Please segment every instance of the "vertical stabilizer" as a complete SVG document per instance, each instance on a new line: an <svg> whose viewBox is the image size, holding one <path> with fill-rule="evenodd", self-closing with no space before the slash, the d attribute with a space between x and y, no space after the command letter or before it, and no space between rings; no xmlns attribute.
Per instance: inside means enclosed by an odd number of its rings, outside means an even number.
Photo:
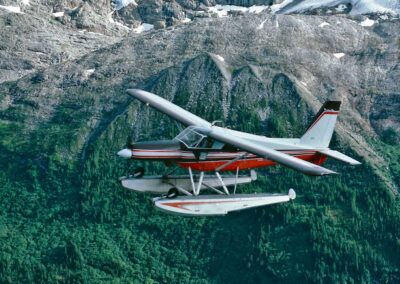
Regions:
<svg viewBox="0 0 400 284"><path fill-rule="evenodd" d="M330 141L332 137L340 107L341 101L326 101L323 105L315 117L305 133L300 140L301 144L309 145L318 148L328 148Z"/></svg>

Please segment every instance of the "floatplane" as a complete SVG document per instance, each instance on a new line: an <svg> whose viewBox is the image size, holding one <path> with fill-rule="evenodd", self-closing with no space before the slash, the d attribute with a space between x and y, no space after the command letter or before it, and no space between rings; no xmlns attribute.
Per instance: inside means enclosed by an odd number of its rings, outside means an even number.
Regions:
<svg viewBox="0 0 400 284"><path fill-rule="evenodd" d="M337 173L321 166L326 161L327 157L333 158L352 165L357 165L361 163L328 147L334 130L341 102L337 101L328 101L324 103L312 122L301 138L271 138L220 127L201 118L187 111L165 99L149 92L137 89L130 89L126 92L134 98L169 116L187 127L171 140L138 142L132 143L130 147L117 152L120 157L134 160L163 161L168 165L175 164L174 168L159 176L145 176L143 167L136 168L132 175L119 178L123 187L140 192L148 192L162 195L153 199L153 204L157 209L174 214L194 216L223 215L233 211L286 202L295 199L296 195L294 190L290 189L287 194L271 194L267 193L251 194L236 194L237 185L250 183L258 178L254 169L271 166L279 164L308 175L320 176ZM188 175L173 175L177 168L187 169ZM244 170L250 170L249 174L239 174ZM230 175L223 174L230 171Z"/></svg>

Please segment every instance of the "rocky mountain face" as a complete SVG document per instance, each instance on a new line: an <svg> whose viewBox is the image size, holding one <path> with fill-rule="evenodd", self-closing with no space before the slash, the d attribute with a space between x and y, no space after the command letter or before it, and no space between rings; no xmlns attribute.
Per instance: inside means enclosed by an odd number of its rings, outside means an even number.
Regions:
<svg viewBox="0 0 400 284"><path fill-rule="evenodd" d="M322 5L307 6L301 1L240 1L212 0L198 1L190 0L168 1L158 0L140 1L116 0L111 2L107 0L97 1L85 1L81 0L67 1L60 0L47 2L27 0L16 1L8 0L0 0L0 11L1 37L7 39L1 43L0 50L1 61L0 72L0 81L13 80L41 68L78 58L87 53L120 41L125 36L131 36L153 28L160 29L176 26L204 18L211 18L227 16L240 16L250 13L259 13L263 11L267 13L299 13L325 15L351 13L357 15L361 13L373 11L374 1L368 6L368 1L357 2L357 9L352 9L352 3L344 4L339 1L321 1ZM381 3L376 11L388 13L383 14L381 21L396 18L400 8L390 2L386 5ZM252 11L251 6L258 7ZM363 20L356 16L355 20Z"/></svg>
<svg viewBox="0 0 400 284"><path fill-rule="evenodd" d="M353 271L349 279L366 281L376 279L394 283L399 279L398 262L388 249L398 253L398 192L400 171L398 145L400 141L399 44L400 21L395 17L338 15L328 16L271 14L271 8L259 13L241 13L220 19L206 8L214 4L271 5L272 1L126 1L126 6L112 13L116 3L105 1L20 1L21 14L0 7L0 75L0 156L3 161L0 178L3 183L1 221L8 228L13 224L23 224L20 239L40 234L25 225L33 222L38 228L48 223L40 237L55 244L43 249L38 242L33 245L44 257L39 257L23 245L18 252L40 260L38 264L16 266L28 276L28 269L38 271L28 277L50 281L67 270L82 271L92 280L97 277L119 277L120 281L147 276L160 282L171 281L169 274L183 281L187 275L176 271L191 271L191 257L200 259L203 272L195 269L197 280L221 282L230 281L227 264L219 273L209 267L221 262L222 255L242 268L235 272L239 284L246 280L239 275L251 274L249 282L263 279L284 281L324 279L324 265L331 265L328 272ZM315 181L281 169L269 171L271 182L262 178L260 190L293 184L300 185L299 195L305 199L291 209L263 209L219 220L190 221L166 217L153 211L146 201L149 197L119 190L117 178L132 169L134 163L120 162L114 154L132 140L170 138L177 133L174 123L164 116L139 104L124 93L126 88L143 88L162 96L211 121L223 120L229 127L268 136L300 137L314 114L325 100L342 100L342 108L333 146L360 159L364 165L358 170L333 162L326 166L342 173L342 177ZM129 267L143 268L150 266L148 256L135 254L142 250L120 243L121 232L128 241L135 234L158 246L170 257L178 250L181 266L158 259L167 273L131 271ZM93 256L93 250L84 241L83 228L89 227L111 242L120 244L107 248L93 235L91 242L106 256ZM209 238L201 232L204 228L213 233L211 241L220 244L219 255L210 256L213 249L186 242L192 232L200 243ZM231 234L229 246L248 240L236 257L219 241ZM17 281L5 264L0 270L8 282ZM0 249L11 268L15 258L8 258L11 245ZM152 24L157 29L140 33L136 29L145 23ZM163 165L147 166L149 172L162 172ZM31 204L19 211L6 204ZM47 264L56 265L46 273L37 268ZM300 243L288 249L282 245L288 240ZM377 262L386 268L385 273L374 270ZM285 260L299 265L283 269ZM317 254L311 264L300 260ZM15 5L14 1L0 1L1 6ZM336 252L338 257L323 250L323 245ZM109 251L121 258L105 259ZM8 238L11 229L5 229L0 237ZM71 234L60 227L60 222L71 228ZM19 187L17 197L11 194L9 189ZM168 230L171 226L179 230L180 235ZM365 247L353 250L352 243ZM101 261L112 264L104 269ZM172 245L169 238L180 240ZM332 230L319 236L325 228ZM57 239L50 237L55 230ZM184 24L186 17L193 21Z"/></svg>
<svg viewBox="0 0 400 284"><path fill-rule="evenodd" d="M398 59L399 54L397 38L385 36L396 33L399 21L383 23L368 29L354 21L343 17L320 18L303 16L286 16L265 14L228 19L205 20L167 30L126 38L110 48L100 49L76 60L67 62L3 85L4 102L1 116L6 119L19 108L26 118L21 121L29 130L50 121L64 101L77 101L81 108L86 97L95 97L106 104L94 104L89 100L85 113L97 121L105 110L112 113L129 99L124 95L124 88L139 86L145 81L168 73L169 68L181 68L182 62L206 55L221 75L221 84L211 91L201 88L209 86L208 81L218 77L208 75L209 71L199 72L199 68L185 69L188 74L175 75L176 82L188 82L183 87L172 89L177 83L165 84L171 95L182 92L198 97L202 94L222 92L225 119L229 111L231 98L239 95L231 94L232 90L247 88L247 84L237 87L237 78L245 69L252 74L252 80L267 88L278 74L284 74L294 87L300 98L305 101L311 110L317 110L322 102L328 99L339 99L343 101L342 121L337 130L339 136L351 144L355 151L378 169L387 167L390 159L377 154L365 137L383 137L388 131L392 133L392 140L398 142L400 129L398 91L399 66ZM97 123L93 122L86 131L94 131ZM242 92L243 100L247 99L251 92ZM267 109L257 111L269 113ZM386 114L380 115L383 108ZM22 91L15 93L15 88ZM85 92L86 89L95 91Z"/></svg>

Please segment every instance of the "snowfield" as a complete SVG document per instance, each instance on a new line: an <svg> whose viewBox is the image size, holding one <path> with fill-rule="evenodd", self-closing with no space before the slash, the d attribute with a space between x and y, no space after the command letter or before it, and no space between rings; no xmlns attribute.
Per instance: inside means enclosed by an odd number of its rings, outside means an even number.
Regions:
<svg viewBox="0 0 400 284"><path fill-rule="evenodd" d="M12 13L16 13L23 14L23 13L20 8L19 6L6 6L0 5L0 9L3 9L7 11Z"/></svg>
<svg viewBox="0 0 400 284"><path fill-rule="evenodd" d="M228 12L232 11L236 11L246 13L253 13L257 14L269 8L269 6L262 5L260 6L256 6L256 5L249 7L238 6L230 5L218 5L214 6L208 7L208 11L211 12L215 13L220 17L226 17L228 16Z"/></svg>
<svg viewBox="0 0 400 284"><path fill-rule="evenodd" d="M374 25L375 23L375 21L368 18L366 19L360 23L360 25L366 27L370 27Z"/></svg>
<svg viewBox="0 0 400 284"><path fill-rule="evenodd" d="M400 14L400 0L388 0L384 1L376 0L305 0L286 0L279 4L273 5L271 7L273 13L281 13L285 14L294 13L299 13L318 8L329 7L334 7L338 6L337 10L338 9L345 10L345 4L349 3L352 5L352 9L350 12L351 15L356 15L372 13L381 13L396 14Z"/></svg>

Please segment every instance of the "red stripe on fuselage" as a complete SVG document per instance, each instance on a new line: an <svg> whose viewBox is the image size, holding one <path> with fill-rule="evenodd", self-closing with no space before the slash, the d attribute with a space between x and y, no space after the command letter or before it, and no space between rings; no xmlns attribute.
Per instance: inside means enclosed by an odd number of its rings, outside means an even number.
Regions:
<svg viewBox="0 0 400 284"><path fill-rule="evenodd" d="M189 168L200 171L214 171L219 167L233 159L245 153L243 152L234 152L208 151L207 160L200 161L196 159L192 151L170 150L158 150L132 149L133 153L132 158L135 159L159 161L165 161L169 160L174 162L182 168ZM249 154L246 158L237 161L222 169L221 171L234 171L238 168L241 170L272 166L277 164L273 161L260 158L253 154ZM294 150L279 150L281 152L312 163L320 165L326 160L326 156L318 153L314 150L292 149Z"/></svg>
<svg viewBox="0 0 400 284"><path fill-rule="evenodd" d="M235 171L238 167L239 170L250 169L272 166L276 165L277 163L273 161L260 158L253 159L247 159L239 160L225 167L220 171ZM203 171L213 171L228 162L227 160L219 160L217 161L206 161L184 162L177 162L178 165L183 168L189 168L189 166L192 170ZM318 153L317 154L299 155L292 155L295 157L304 160L308 161L315 164L320 165L326 160L326 156Z"/></svg>

